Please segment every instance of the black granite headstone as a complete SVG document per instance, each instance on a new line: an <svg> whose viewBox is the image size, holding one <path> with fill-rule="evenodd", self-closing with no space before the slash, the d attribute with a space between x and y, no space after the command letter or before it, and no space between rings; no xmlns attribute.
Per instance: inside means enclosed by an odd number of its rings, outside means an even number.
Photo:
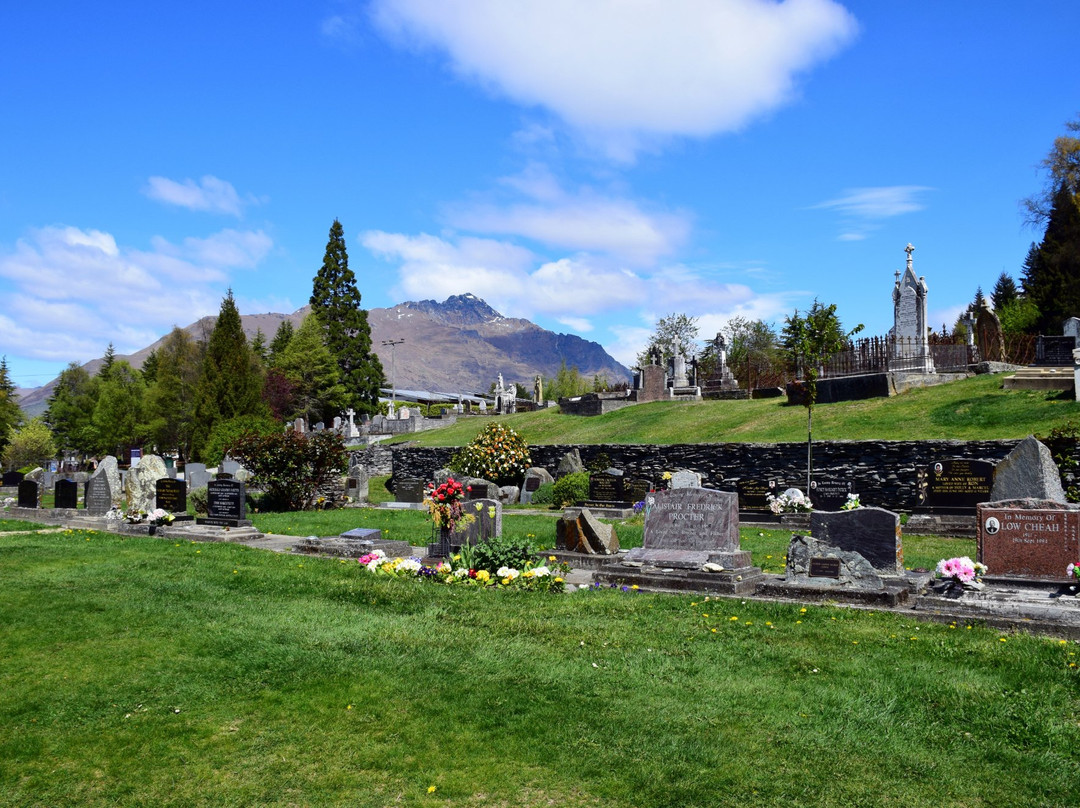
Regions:
<svg viewBox="0 0 1080 808"><path fill-rule="evenodd" d="M187 486L186 481L167 478L161 478L156 481L156 507L174 514L184 514L187 510L186 492Z"/></svg>
<svg viewBox="0 0 1080 808"><path fill-rule="evenodd" d="M63 479L55 481L54 490L54 508L76 509L78 502L78 484L70 480Z"/></svg>
<svg viewBox="0 0 1080 808"><path fill-rule="evenodd" d="M589 503L627 505L627 497L624 491L624 474L621 470L610 468L604 471L591 473L589 483Z"/></svg>
<svg viewBox="0 0 1080 808"><path fill-rule="evenodd" d="M628 495L630 500L635 503L643 501L648 493L656 489L651 480L640 478L635 478L630 481L628 487Z"/></svg>
<svg viewBox="0 0 1080 808"><path fill-rule="evenodd" d="M16 487L24 480L24 473L17 471L8 471L3 474L2 481L2 486L7 487Z"/></svg>
<svg viewBox="0 0 1080 808"><path fill-rule="evenodd" d="M776 496L785 489L775 480L766 480L747 478L743 478L737 481L738 504L740 512L753 513L771 513L766 498L770 495Z"/></svg>
<svg viewBox="0 0 1080 808"><path fill-rule="evenodd" d="M197 523L215 526L236 527L246 520L245 485L241 482L230 479L216 479L210 481L207 486L207 517L197 519Z"/></svg>
<svg viewBox="0 0 1080 808"><path fill-rule="evenodd" d="M847 501L848 495L852 493L852 480L834 477L824 477L812 481L809 496L814 510L839 511Z"/></svg>
<svg viewBox="0 0 1080 808"><path fill-rule="evenodd" d="M951 459L937 462L919 470L919 510L974 514L977 504L989 501L993 482L994 464L986 461L962 459Z"/></svg>
<svg viewBox="0 0 1080 808"><path fill-rule="evenodd" d="M810 516L810 533L818 542L843 551L857 552L866 559L878 574L891 576L904 575L904 568L900 519L896 513L875 507L862 507L854 510L833 512L814 510Z"/></svg>
<svg viewBox="0 0 1080 808"><path fill-rule="evenodd" d="M397 502L418 503L423 503L425 491L424 481L414 478L404 478L395 481L395 487L394 491Z"/></svg>
<svg viewBox="0 0 1080 808"><path fill-rule="evenodd" d="M39 485L36 481L23 479L18 485L18 490L17 505L21 508L38 508Z"/></svg>

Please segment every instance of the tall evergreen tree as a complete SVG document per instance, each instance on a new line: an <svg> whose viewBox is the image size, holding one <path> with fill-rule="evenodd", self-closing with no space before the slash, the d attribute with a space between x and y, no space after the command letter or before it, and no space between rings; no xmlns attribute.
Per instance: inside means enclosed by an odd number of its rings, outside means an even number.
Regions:
<svg viewBox="0 0 1080 808"><path fill-rule="evenodd" d="M1080 207L1066 183L1062 182L1054 196L1044 236L1034 257L1030 256L1024 267L1025 274L1022 280L1025 295L1037 306L1040 315L1035 325L1040 333L1052 335L1060 333L1062 324L1067 318L1080 315Z"/></svg>
<svg viewBox="0 0 1080 808"><path fill-rule="evenodd" d="M329 237L322 265L313 281L313 291L310 301L312 309L326 330L326 345L339 368L339 379L345 390L344 405L359 411L373 412L377 411L380 388L384 381L384 372L378 357L372 350L371 334L366 311L361 308L361 296L357 288L355 276L348 266L348 260L342 225L336 218L330 228Z"/></svg>
<svg viewBox="0 0 1080 808"><path fill-rule="evenodd" d="M71 451L86 457L97 451L96 433L93 424L93 416L102 381L99 377L91 378L84 368L73 362L60 374L43 418L52 431L59 451Z"/></svg>
<svg viewBox="0 0 1080 808"><path fill-rule="evenodd" d="M265 408L261 396L262 379L255 359L243 332L241 320L230 288L222 303L218 318L208 340L202 366L202 372L195 397L195 412L191 438L192 457L198 460L215 425L239 416L265 414Z"/></svg>
<svg viewBox="0 0 1080 808"><path fill-rule="evenodd" d="M145 436L143 409L145 389L140 373L125 360L115 360L110 363L108 372L100 377L100 391L94 408L92 421L96 436L96 444L99 451L119 456L124 449L139 445Z"/></svg>
<svg viewBox="0 0 1080 808"><path fill-rule="evenodd" d="M294 334L294 328L291 320L284 320L279 326L272 341L269 346L269 353L268 362L272 367L276 362L277 358L284 352L288 345Z"/></svg>
<svg viewBox="0 0 1080 808"><path fill-rule="evenodd" d="M980 285L978 285L976 291L974 298L970 308L976 312L976 313L982 310L986 302L984 294Z"/></svg>
<svg viewBox="0 0 1080 808"><path fill-rule="evenodd" d="M106 377L111 370L115 359L115 349L113 344L111 341L108 345L103 358L103 363L98 372L97 376L101 378Z"/></svg>
<svg viewBox="0 0 1080 808"><path fill-rule="evenodd" d="M265 335L258 326L256 332L251 341L251 347L254 354L261 364L265 364L268 358L268 348Z"/></svg>
<svg viewBox="0 0 1080 808"><path fill-rule="evenodd" d="M0 452L7 445L11 437L12 429L22 421L22 413L17 400L15 385L11 379L5 356L0 359Z"/></svg>
<svg viewBox="0 0 1080 808"><path fill-rule="evenodd" d="M994 310L1000 310L1017 299L1019 295L1018 289L1013 279L1008 273L1003 271L999 276L991 293L991 298Z"/></svg>

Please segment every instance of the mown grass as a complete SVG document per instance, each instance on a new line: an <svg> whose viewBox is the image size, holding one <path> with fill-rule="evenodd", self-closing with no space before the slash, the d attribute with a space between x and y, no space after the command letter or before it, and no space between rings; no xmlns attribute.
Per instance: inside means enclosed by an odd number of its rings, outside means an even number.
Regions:
<svg viewBox="0 0 1080 808"><path fill-rule="evenodd" d="M973 624L918 624L901 616L832 608L600 591L554 596L456 589L370 577L354 563L274 554L240 546L74 532L66 534L5 534L0 539L0 805L651 806L1055 806L1080 804L1080 696L1076 644L992 631Z"/></svg>
<svg viewBox="0 0 1080 808"><path fill-rule="evenodd" d="M1080 419L1080 403L1054 392L1001 389L1002 376L984 375L929 388L914 390L895 397L817 405L814 410L814 440L838 440L1019 439L1031 434L1045 434L1070 419ZM620 443L661 444L721 442L806 442L807 417L804 407L786 405L783 399L744 401L709 401L690 403L654 403L631 406L606 415L589 418L563 415L556 409L499 417L533 445ZM488 421L463 417L454 425L401 438L425 446L460 446L470 442Z"/></svg>
<svg viewBox="0 0 1080 808"><path fill-rule="evenodd" d="M0 532L17 532L34 531L43 529L47 526L25 520L9 519L0 518Z"/></svg>

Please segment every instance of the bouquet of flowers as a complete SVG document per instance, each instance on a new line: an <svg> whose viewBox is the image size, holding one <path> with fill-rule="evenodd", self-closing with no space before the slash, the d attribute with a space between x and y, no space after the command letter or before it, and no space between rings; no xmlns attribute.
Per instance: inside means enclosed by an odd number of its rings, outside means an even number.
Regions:
<svg viewBox="0 0 1080 808"><path fill-rule="evenodd" d="M987 571L987 567L979 562L975 562L966 557L956 557L939 561L935 571L939 578L950 579L955 583L970 587L977 588L980 579Z"/></svg>
<svg viewBox="0 0 1080 808"><path fill-rule="evenodd" d="M845 510L845 511L857 509L861 507L860 499L858 494L848 494L846 502L841 506L841 510Z"/></svg>
<svg viewBox="0 0 1080 808"><path fill-rule="evenodd" d="M1080 563L1076 564L1070 563L1067 568L1067 576L1075 581L1080 582Z"/></svg>
<svg viewBox="0 0 1080 808"><path fill-rule="evenodd" d="M812 510L812 505L809 499L803 492L796 488L790 488L777 496L767 495L766 499L768 506L772 513L777 514L788 512L807 512Z"/></svg>
<svg viewBox="0 0 1080 808"><path fill-rule="evenodd" d="M472 521L474 517L464 512L465 488L458 482L451 477L444 483L436 487L433 483L429 484L427 494L424 503L432 517L433 522L440 528L446 528L452 531L460 524L466 524Z"/></svg>
<svg viewBox="0 0 1080 808"><path fill-rule="evenodd" d="M151 524L159 526L164 525L171 524L175 518L172 514L165 510L160 508L156 508L146 516Z"/></svg>

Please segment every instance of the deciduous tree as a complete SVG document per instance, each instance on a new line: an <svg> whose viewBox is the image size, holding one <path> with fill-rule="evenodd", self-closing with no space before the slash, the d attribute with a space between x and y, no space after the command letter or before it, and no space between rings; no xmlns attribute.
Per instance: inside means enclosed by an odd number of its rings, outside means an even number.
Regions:
<svg viewBox="0 0 1080 808"><path fill-rule="evenodd" d="M30 420L20 427L14 427L9 430L9 440L3 451L3 462L6 467L14 469L29 465L41 465L56 457L56 449L51 431L42 418L38 417Z"/></svg>

